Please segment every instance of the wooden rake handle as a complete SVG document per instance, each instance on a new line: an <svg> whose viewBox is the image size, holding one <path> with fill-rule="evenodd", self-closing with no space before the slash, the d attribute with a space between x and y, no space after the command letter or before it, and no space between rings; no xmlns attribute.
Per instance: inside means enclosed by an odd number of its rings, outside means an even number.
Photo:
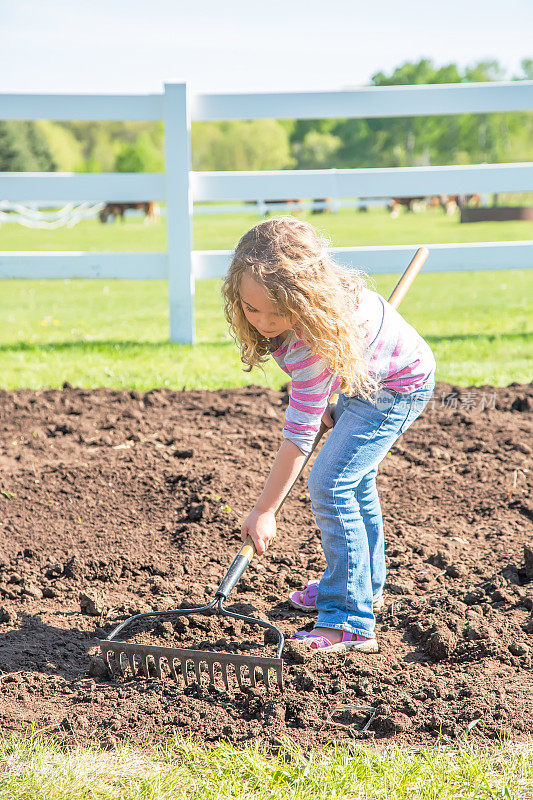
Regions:
<svg viewBox="0 0 533 800"><path fill-rule="evenodd" d="M248 535L239 552L230 566L217 591L216 596L225 599L237 583L256 552L252 537ZM420 247L397 283L388 301L394 308L398 307L430 253L426 247ZM275 515L277 515L308 462L322 437L329 428L322 421L320 428L316 436L311 450L302 463L298 472L275 511Z"/></svg>
<svg viewBox="0 0 533 800"><path fill-rule="evenodd" d="M388 302L396 309L400 304L428 256L430 251L425 247L420 247L399 280L389 298Z"/></svg>

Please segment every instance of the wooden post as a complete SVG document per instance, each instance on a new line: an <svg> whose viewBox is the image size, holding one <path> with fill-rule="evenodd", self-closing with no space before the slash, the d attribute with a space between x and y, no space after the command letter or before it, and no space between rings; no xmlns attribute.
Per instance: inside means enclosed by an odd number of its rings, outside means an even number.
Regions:
<svg viewBox="0 0 533 800"><path fill-rule="evenodd" d="M192 270L192 200L190 188L190 121L188 109L186 83L181 84L165 84L164 107L165 173L167 208L168 286L170 331L170 340L179 343L193 344L195 340L194 299L194 276Z"/></svg>

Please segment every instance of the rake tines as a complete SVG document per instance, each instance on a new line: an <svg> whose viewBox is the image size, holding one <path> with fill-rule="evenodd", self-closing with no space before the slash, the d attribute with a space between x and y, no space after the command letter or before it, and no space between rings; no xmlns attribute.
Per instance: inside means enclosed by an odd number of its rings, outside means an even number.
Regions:
<svg viewBox="0 0 533 800"><path fill-rule="evenodd" d="M207 673L208 683L214 686L219 678L229 691L233 676L241 690L249 686L254 687L259 683L265 685L268 692L271 688L271 674L273 670L278 688L283 689L283 662L281 657L284 644L284 633L270 622L242 614L224 607L224 601L241 576L256 550L249 535L224 577L213 599L205 605L198 607L146 612L133 615L119 624L106 639L99 642L104 661L110 673L124 676L128 670L134 675L141 674L146 677L171 677L178 682L182 681L186 686L195 681L201 686ZM167 619L214 613L222 617L229 617L250 625L257 625L270 631L277 639L276 657L254 656L203 650L193 650L135 643L117 637L140 621Z"/></svg>
<svg viewBox="0 0 533 800"><path fill-rule="evenodd" d="M269 692L272 688L271 671L274 671L274 681L281 690L283 686L283 661L279 658L252 656L242 656L228 653L182 649L132 643L121 641L101 640L99 643L105 664L112 675L119 674L122 678L130 671L133 676L156 677L160 679L170 677L178 683L182 682L186 686L195 681L201 686L207 674L208 685L216 685L219 679L228 691L234 676L240 690L248 686L254 687L260 684L264 684Z"/></svg>

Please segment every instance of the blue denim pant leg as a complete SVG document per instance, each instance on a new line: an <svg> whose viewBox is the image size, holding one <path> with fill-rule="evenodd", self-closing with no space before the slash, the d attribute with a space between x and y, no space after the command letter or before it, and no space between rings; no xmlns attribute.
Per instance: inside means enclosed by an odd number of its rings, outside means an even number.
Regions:
<svg viewBox="0 0 533 800"><path fill-rule="evenodd" d="M433 383L406 395L382 388L373 402L354 397L340 396L335 415L335 425L316 459L309 477L309 488L313 511L321 534L327 566L319 585L317 599L318 619L316 625L341 629L368 637L373 635L375 621L372 605L373 597L379 594L385 580L385 563L382 515L375 482L378 466L400 434L410 426L431 398Z"/></svg>
<svg viewBox="0 0 533 800"><path fill-rule="evenodd" d="M386 574L384 531L382 512L379 496L377 491L376 478L378 471L378 464L362 477L356 489L356 499L359 506L367 537L369 550L370 569L373 599L379 597L383 590Z"/></svg>

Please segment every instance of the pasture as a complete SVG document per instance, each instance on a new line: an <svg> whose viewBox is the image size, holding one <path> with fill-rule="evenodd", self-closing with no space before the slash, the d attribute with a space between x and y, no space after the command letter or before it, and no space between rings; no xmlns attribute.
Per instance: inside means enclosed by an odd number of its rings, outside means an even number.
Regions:
<svg viewBox="0 0 533 800"><path fill-rule="evenodd" d="M243 750L236 750L222 742L209 751L178 737L159 747L149 746L141 748L125 743L110 751L97 746L64 748L60 744L38 737L27 740L11 739L3 744L0 755L5 765L4 779L0 778L0 792L10 800L38 797L43 800L77 800L81 797L102 800L186 800L249 800L286 800L328 800L335 797L356 800L475 800L479 798L505 798L509 800L525 800L528 796L533 774L533 764L529 748L506 743L488 749L475 747L467 740L453 747L371 749L367 746L336 746L305 753L287 739L271 754L255 744Z"/></svg>
<svg viewBox="0 0 533 800"><path fill-rule="evenodd" d="M158 386L214 389L256 383L279 388L283 379L271 365L247 375L241 371L235 346L229 339L221 311L219 281L197 281L196 310L198 345L194 348L168 343L168 312L166 283L159 281L3 281L0 285L0 384L3 388L60 386L64 380L78 386L148 389ZM439 379L462 385L489 383L500 387L514 380L526 382L531 377L530 324L528 301L532 286L532 271L460 272L419 275L400 311L419 330L435 350ZM335 215L302 215L331 237L334 246L405 244L429 244L433 242L490 241L525 239L530 235L528 222L482 223L472 226L459 224L457 214L448 218L439 208L418 214L403 213L393 220L384 209L372 209L365 213L344 210ZM28 230L11 224L0 228L0 250L163 250L165 246L165 223L146 224L138 218L129 218L123 223L103 225L95 220L86 220L74 228L56 231ZM240 235L258 219L254 214L195 217L194 240L196 249L232 249ZM387 296L398 276L382 274L375 279L376 289Z"/></svg>
<svg viewBox="0 0 533 800"><path fill-rule="evenodd" d="M409 213L402 210L398 219L393 219L385 208L370 208L365 213L352 209L342 209L337 213L313 214L308 211L299 212L298 218L305 219L330 236L334 246L346 246L419 244L522 240L531 238L531 225L528 221L484 222L473 225L460 224L458 211L447 217L440 208L428 209L419 213ZM143 218L127 216L123 224L119 221L103 225L97 220L84 220L72 229L62 228L55 231L29 229L10 224L0 227L0 250L77 250L100 251L127 250L154 251L166 249L165 216L152 224L144 224ZM233 214L199 215L193 217L193 240L195 249L231 249L244 231L261 219L253 210L249 213Z"/></svg>

